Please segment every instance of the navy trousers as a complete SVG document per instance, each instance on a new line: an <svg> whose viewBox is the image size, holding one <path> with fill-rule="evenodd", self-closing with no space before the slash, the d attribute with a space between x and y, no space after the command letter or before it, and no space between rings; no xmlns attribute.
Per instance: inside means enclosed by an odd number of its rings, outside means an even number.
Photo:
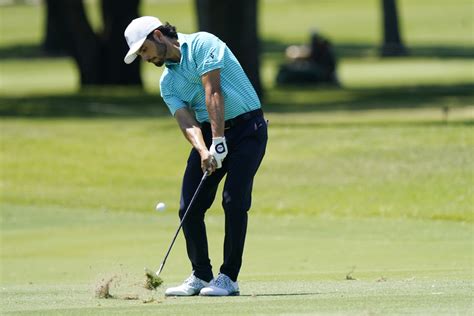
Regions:
<svg viewBox="0 0 474 316"><path fill-rule="evenodd" d="M253 181L265 153L268 135L267 130L267 123L262 114L240 122L224 131L228 148L228 154L224 160L222 167L208 177L187 216L183 224L183 230L185 237L188 256L191 262L194 275L205 281L210 281L213 277L212 268L208 252L208 245L205 221L205 213L211 206L215 198L219 183L226 176L223 190L222 203L225 215L224 261L219 270L236 282L242 263L242 259L247 228L248 214L251 205ZM181 219L203 175L200 156L196 150L192 149L188 159L182 185L179 215ZM212 140L212 136L210 124L204 123L201 128L206 145L210 147Z"/></svg>

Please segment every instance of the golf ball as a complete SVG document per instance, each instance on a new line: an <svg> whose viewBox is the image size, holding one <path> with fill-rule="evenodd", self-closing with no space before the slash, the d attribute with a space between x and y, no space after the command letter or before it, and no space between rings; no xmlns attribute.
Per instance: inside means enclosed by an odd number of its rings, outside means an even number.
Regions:
<svg viewBox="0 0 474 316"><path fill-rule="evenodd" d="M156 211L157 211L161 212L165 210L166 206L165 203L161 202L159 202L156 206Z"/></svg>

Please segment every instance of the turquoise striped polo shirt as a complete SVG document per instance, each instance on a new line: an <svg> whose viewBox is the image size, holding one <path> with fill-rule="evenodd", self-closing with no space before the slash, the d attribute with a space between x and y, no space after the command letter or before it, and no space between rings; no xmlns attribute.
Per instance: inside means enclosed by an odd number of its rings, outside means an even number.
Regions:
<svg viewBox="0 0 474 316"><path fill-rule="evenodd" d="M181 52L181 59L179 63L166 62L164 71L160 80L161 95L173 116L178 109L187 107L193 110L199 122L209 122L205 99L205 92L200 78L203 74L216 69L220 69L221 77L221 89L224 99L224 119L228 120L246 112L259 109L261 105L258 96L238 61L225 43L215 36L205 31L191 34L178 33Z"/></svg>

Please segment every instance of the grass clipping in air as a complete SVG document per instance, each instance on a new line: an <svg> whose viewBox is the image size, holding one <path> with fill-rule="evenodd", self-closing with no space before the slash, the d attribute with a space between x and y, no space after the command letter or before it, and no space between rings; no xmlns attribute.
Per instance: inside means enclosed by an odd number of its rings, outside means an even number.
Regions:
<svg viewBox="0 0 474 316"><path fill-rule="evenodd" d="M96 298L105 299L113 298L113 295L110 294L110 287L116 276L106 279L102 279L102 281L96 286L95 293Z"/></svg>
<svg viewBox="0 0 474 316"><path fill-rule="evenodd" d="M154 290L160 286L163 282L163 280L159 277L152 271L149 269L145 269L145 274L146 278L145 282L144 287L149 290Z"/></svg>

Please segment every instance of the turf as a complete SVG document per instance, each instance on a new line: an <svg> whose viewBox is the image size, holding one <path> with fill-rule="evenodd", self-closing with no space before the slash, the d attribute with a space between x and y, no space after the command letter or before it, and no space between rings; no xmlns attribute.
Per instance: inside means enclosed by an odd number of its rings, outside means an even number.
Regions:
<svg viewBox="0 0 474 316"><path fill-rule="evenodd" d="M403 109L398 115L403 122L387 121L386 112L361 111L361 123L333 113L323 118L313 114L268 114L271 121L269 150L255 185L255 195L241 280L242 297L213 301L205 298L163 299L163 289L182 280L189 271L182 239L176 245L163 274L166 283L155 293L142 289L144 266L157 268L177 226L176 213L180 180L188 145L182 139L172 119L2 119L2 298L4 311L58 314L144 313L183 314L189 312L221 314L335 313L346 314L424 314L469 313L472 309L473 262L472 249L472 127L462 117L459 122L409 121ZM223 219L217 202L207 216L211 252L215 268L219 266L222 250ZM112 300L97 300L93 290L101 281L117 275L119 284L111 287ZM154 209L157 199L168 204L169 213L157 213ZM138 296L138 300L122 299Z"/></svg>
<svg viewBox="0 0 474 316"><path fill-rule="evenodd" d="M164 299L163 292L165 287L180 282L189 268L186 260L182 260L184 251L183 239L179 238L163 272L165 283L157 292L148 292L140 287L144 265L156 269L176 226L176 216L172 214L97 211L84 209L53 207L7 207L2 224L3 249L2 266L2 307L5 312L93 315L111 313L134 314L150 313L163 314L209 313L214 314L289 314L300 313L385 314L465 314L472 310L472 225L454 222L395 219L339 219L289 216L271 217L251 216L244 266L241 275L241 297L221 299L198 298ZM216 268L221 260L222 216L217 212L211 212L208 218L211 257ZM118 297L139 295L140 300L101 300L94 298L93 292L98 280L114 275L120 276L120 284L111 287L111 294ZM157 300L148 304L142 302L152 298ZM349 274L354 280L346 280Z"/></svg>
<svg viewBox="0 0 474 316"><path fill-rule="evenodd" d="M267 115L270 122L270 139L267 156L261 170L261 175L255 185L255 206L260 214L294 214L362 217L379 216L398 218L405 217L472 221L473 148L472 125L463 121L446 124L442 122L385 123L384 117L360 124L355 121L337 124L311 115L281 115L276 113ZM85 121L81 119L13 120L2 120L3 148L3 202L15 205L24 205L78 207L123 211L149 212L162 199L173 209L177 209L181 176L189 148L188 143L184 141L172 118L155 119L97 119ZM279 183L278 190L266 190L275 183Z"/></svg>

